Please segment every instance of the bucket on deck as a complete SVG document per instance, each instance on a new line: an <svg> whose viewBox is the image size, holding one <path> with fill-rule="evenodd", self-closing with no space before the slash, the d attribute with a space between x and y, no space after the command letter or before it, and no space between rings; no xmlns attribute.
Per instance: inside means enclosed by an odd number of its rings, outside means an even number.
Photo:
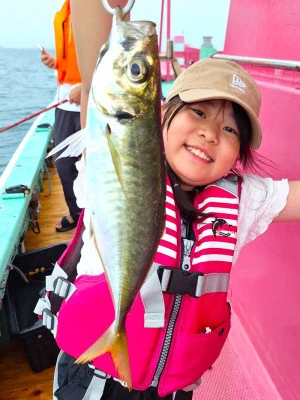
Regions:
<svg viewBox="0 0 300 400"><path fill-rule="evenodd" d="M17 255L13 260L12 265L17 267L27 277L28 283L17 269L12 269L9 274L4 300L10 331L13 336L19 339L32 370L38 372L55 364L59 349L52 334L47 328L42 325L42 322L33 311L39 299L45 292L45 280L46 276L51 274L55 264L67 247L67 243L60 243L55 245Z"/></svg>

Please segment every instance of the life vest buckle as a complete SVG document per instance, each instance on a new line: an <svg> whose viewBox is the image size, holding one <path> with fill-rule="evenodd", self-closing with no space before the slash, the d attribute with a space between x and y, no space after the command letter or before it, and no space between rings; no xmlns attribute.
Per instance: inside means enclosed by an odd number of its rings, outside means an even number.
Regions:
<svg viewBox="0 0 300 400"><path fill-rule="evenodd" d="M162 285L162 291L169 294L187 294L193 297L199 297L197 289L199 278L204 276L204 274L200 272L195 272L191 273L180 268L171 268L159 266L158 271L158 275Z"/></svg>
<svg viewBox="0 0 300 400"><path fill-rule="evenodd" d="M230 273L214 273L204 274L201 272L189 272L179 268L174 268L159 266L157 273L161 283L162 291L171 294L187 294L194 298L198 298L208 293L228 292Z"/></svg>
<svg viewBox="0 0 300 400"><path fill-rule="evenodd" d="M54 329L55 325L55 320L54 316L49 309L45 308L44 309L42 312L42 322L45 327L52 331Z"/></svg>
<svg viewBox="0 0 300 400"><path fill-rule="evenodd" d="M59 276L54 280L53 285L53 292L60 297L64 299L68 297L72 283L65 278L61 276Z"/></svg>

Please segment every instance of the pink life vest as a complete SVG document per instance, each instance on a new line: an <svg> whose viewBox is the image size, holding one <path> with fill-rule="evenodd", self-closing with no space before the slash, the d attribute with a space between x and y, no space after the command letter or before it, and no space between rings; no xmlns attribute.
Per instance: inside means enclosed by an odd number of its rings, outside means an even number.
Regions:
<svg viewBox="0 0 300 400"><path fill-rule="evenodd" d="M217 358L227 337L230 327L230 309L227 299L227 289L236 241L240 183L235 175L230 176L208 186L195 197L194 204L199 211L210 215L200 222L194 222L192 227L197 240L191 251L188 272L183 273L181 267L181 220L179 211L175 203L170 183L167 179L166 210L166 230L160 242L154 262L162 266L169 267L165 271L181 274L175 283L175 294L167 290L163 295L165 310L165 323L163 327L144 327L144 306L140 294L136 299L126 319L126 328L133 388L137 390L145 390L150 386L158 386L158 394L162 397L195 383ZM76 290L68 300L64 300L58 314L56 338L59 347L71 356L77 358L101 336L114 320L114 309L105 275L101 274L96 276L81 275L75 281ZM118 379L118 373L114 367L110 354L106 353L92 361L95 367ZM192 295L181 293L181 288L185 279L189 287L193 286Z"/></svg>

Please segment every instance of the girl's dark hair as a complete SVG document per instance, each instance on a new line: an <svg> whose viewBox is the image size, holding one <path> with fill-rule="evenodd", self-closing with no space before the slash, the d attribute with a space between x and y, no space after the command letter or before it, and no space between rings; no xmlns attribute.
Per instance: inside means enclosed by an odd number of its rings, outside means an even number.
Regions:
<svg viewBox="0 0 300 400"><path fill-rule="evenodd" d="M252 133L251 132L251 123L247 113L241 106L233 102L232 103L233 111L240 135L240 153L239 160L243 168L243 169L250 168L255 168L257 165L254 156L254 151L251 146ZM167 163L167 170L172 186L176 202L183 218L189 221L194 220L200 217L207 217L207 214L200 213L194 206L191 197L188 192L181 189L180 180ZM164 114L162 124L163 129L165 128L169 129L170 125L176 114L188 104L182 101L179 96L176 96L164 105ZM198 187L195 191L200 191L204 189L204 187ZM235 174L240 175L239 170L233 170Z"/></svg>

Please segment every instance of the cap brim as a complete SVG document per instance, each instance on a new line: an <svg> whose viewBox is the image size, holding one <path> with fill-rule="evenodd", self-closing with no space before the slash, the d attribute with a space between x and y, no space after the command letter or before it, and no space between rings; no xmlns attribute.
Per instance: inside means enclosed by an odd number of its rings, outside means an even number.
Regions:
<svg viewBox="0 0 300 400"><path fill-rule="evenodd" d="M236 96L232 96L227 92L218 90L210 89L189 89L178 94L183 102L189 103L206 100L219 99L229 100L238 104L246 111L249 117L251 123L252 133L252 138L251 145L254 149L258 149L260 146L262 137L261 128L258 118L248 105L241 100Z"/></svg>

